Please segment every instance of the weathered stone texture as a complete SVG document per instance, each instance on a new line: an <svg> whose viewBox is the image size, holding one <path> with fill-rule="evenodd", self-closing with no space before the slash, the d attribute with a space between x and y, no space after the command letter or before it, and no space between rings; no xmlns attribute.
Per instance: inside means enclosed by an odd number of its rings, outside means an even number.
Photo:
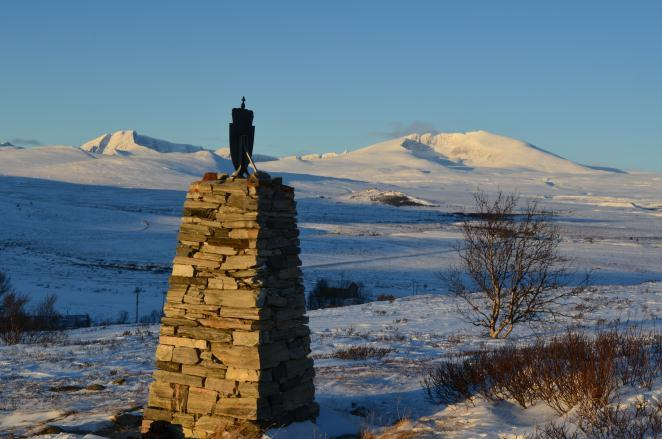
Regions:
<svg viewBox="0 0 662 439"><path fill-rule="evenodd" d="M147 431L153 421L164 421L177 425L185 437L206 437L224 427L237 423L254 427L282 424L316 418L319 406L314 402L313 363L309 357L310 339L305 312L293 189L282 184L279 178L233 179L221 174L218 179L193 182L188 192L169 284L156 359L155 381L150 386L148 407L144 411L143 431Z"/></svg>

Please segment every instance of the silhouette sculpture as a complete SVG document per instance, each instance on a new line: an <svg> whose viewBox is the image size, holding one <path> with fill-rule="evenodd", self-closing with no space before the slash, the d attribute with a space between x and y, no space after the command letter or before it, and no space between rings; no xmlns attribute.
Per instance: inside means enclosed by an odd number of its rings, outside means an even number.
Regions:
<svg viewBox="0 0 662 439"><path fill-rule="evenodd" d="M249 174L247 168L250 163L257 172L257 170L252 160L255 127L252 125L253 119L253 111L246 109L245 104L245 97L242 97L241 108L232 108L232 123L229 124L229 136L231 157L235 171L232 175L234 177L242 177Z"/></svg>

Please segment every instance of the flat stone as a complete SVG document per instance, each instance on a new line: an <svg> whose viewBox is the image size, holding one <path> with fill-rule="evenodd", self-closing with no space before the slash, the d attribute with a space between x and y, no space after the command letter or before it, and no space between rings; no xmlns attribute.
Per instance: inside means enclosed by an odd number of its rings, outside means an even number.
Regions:
<svg viewBox="0 0 662 439"><path fill-rule="evenodd" d="M154 370L154 376L157 381L172 383L176 383L190 386L194 386L201 387L203 379L200 377L185 375L181 373L171 372L159 370Z"/></svg>
<svg viewBox="0 0 662 439"><path fill-rule="evenodd" d="M174 424L181 425L186 428L192 428L195 423L195 419L193 414L175 413L174 412L172 421Z"/></svg>
<svg viewBox="0 0 662 439"><path fill-rule="evenodd" d="M174 363L170 361L164 361L156 360L156 368L162 370L172 372L180 372L181 370L181 364L179 363Z"/></svg>
<svg viewBox="0 0 662 439"><path fill-rule="evenodd" d="M260 308L264 306L266 296L266 292L251 290L214 290L210 289L205 292L204 300L206 304L220 305L223 307L246 308Z"/></svg>
<svg viewBox="0 0 662 439"><path fill-rule="evenodd" d="M203 325L209 327L221 329L234 329L253 330L265 326L264 323L259 321L236 318L222 318L218 319L203 319L198 321Z"/></svg>
<svg viewBox="0 0 662 439"><path fill-rule="evenodd" d="M231 277L227 277L219 278L215 277L209 279L208 283L209 289L222 290L234 290L238 289L237 281Z"/></svg>
<svg viewBox="0 0 662 439"><path fill-rule="evenodd" d="M166 302L171 303L182 303L184 295L185 295L186 291L186 289L180 290L182 289L177 289L171 288L168 292L166 298Z"/></svg>
<svg viewBox="0 0 662 439"><path fill-rule="evenodd" d="M216 209L218 208L220 204L218 203L205 202L201 201L190 200L186 200L184 204L184 208L187 209Z"/></svg>
<svg viewBox="0 0 662 439"><path fill-rule="evenodd" d="M220 255L237 255L237 249L227 246L221 246L213 245L208 243L204 243L202 249L203 253L204 252Z"/></svg>
<svg viewBox="0 0 662 439"><path fill-rule="evenodd" d="M175 256L173 263L177 265L199 267L214 269L220 267L220 261L216 261L197 258L186 257L182 256Z"/></svg>
<svg viewBox="0 0 662 439"><path fill-rule="evenodd" d="M234 345L247 346L256 346L260 344L261 336L261 331L233 331L232 336L232 341Z"/></svg>
<svg viewBox="0 0 662 439"><path fill-rule="evenodd" d="M245 196L239 195L233 195L228 196L227 204L228 206L243 210L255 210L258 208L258 204L257 200Z"/></svg>
<svg viewBox="0 0 662 439"><path fill-rule="evenodd" d="M194 274L194 269L192 265L174 264L173 267L172 275L175 276L188 277L192 277Z"/></svg>
<svg viewBox="0 0 662 439"><path fill-rule="evenodd" d="M189 390L187 404L187 413L199 414L204 415L211 414L213 408L218 398L218 392L206 388L190 387Z"/></svg>
<svg viewBox="0 0 662 439"><path fill-rule="evenodd" d="M224 379L226 374L226 366L216 368L203 364L199 364L195 365L182 365L181 371L183 374L210 378L211 377L220 379Z"/></svg>
<svg viewBox="0 0 662 439"><path fill-rule="evenodd" d="M149 390L149 394L148 407L155 407L167 409L171 409L172 405L172 401L174 390L168 383L159 382L155 382L150 385Z"/></svg>
<svg viewBox="0 0 662 439"><path fill-rule="evenodd" d="M238 395L238 386L237 382L233 380L221 379L210 377L205 382L205 388L211 389L218 392L221 396L225 397L234 396Z"/></svg>
<svg viewBox="0 0 662 439"><path fill-rule="evenodd" d="M172 415L170 410L166 410L157 408L148 408L150 407L144 409L144 419L148 420L157 421L164 421L168 422L172 420Z"/></svg>
<svg viewBox="0 0 662 439"><path fill-rule="evenodd" d="M203 339L197 339L180 337L164 336L159 336L159 344L187 347L201 349L207 349L207 341Z"/></svg>
<svg viewBox="0 0 662 439"><path fill-rule="evenodd" d="M229 232L229 238L234 239L254 239L258 238L260 230L258 229L234 229Z"/></svg>
<svg viewBox="0 0 662 439"><path fill-rule="evenodd" d="M165 303L163 310L165 316L175 318L183 317L187 314L185 308L178 307L181 303L176 304L170 303Z"/></svg>
<svg viewBox="0 0 662 439"><path fill-rule="evenodd" d="M201 339L206 341L219 342L226 342L230 343L232 339L230 333L226 331L219 330L214 328L196 327L179 327L177 332L179 336L180 335L191 337L195 339Z"/></svg>
<svg viewBox="0 0 662 439"><path fill-rule="evenodd" d="M258 420L258 410L264 411L264 407L265 403L260 403L257 398L222 398L219 402L216 407L215 413L222 415L248 420Z"/></svg>
<svg viewBox="0 0 662 439"><path fill-rule="evenodd" d="M251 348L249 347L228 345L224 344L212 343L211 353L220 361L227 366L239 367L251 369L261 369L260 356L257 348Z"/></svg>
<svg viewBox="0 0 662 439"><path fill-rule="evenodd" d="M243 220L238 221L225 221L221 224L224 228L233 229L248 229L259 228L259 223L255 221Z"/></svg>
<svg viewBox="0 0 662 439"><path fill-rule="evenodd" d="M238 308L226 306L223 306L220 311L220 317L239 318L256 320L269 319L272 315L272 311L267 308Z"/></svg>
<svg viewBox="0 0 662 439"><path fill-rule="evenodd" d="M183 223L180 227L180 231L187 233L197 233L205 235L210 235L210 227L203 225L199 224L187 223Z"/></svg>
<svg viewBox="0 0 662 439"><path fill-rule="evenodd" d="M172 354L172 362L190 365L195 364L199 361L199 356L198 352L195 348L183 347L179 346L174 348Z"/></svg>
<svg viewBox="0 0 662 439"><path fill-rule="evenodd" d="M170 336L174 336L175 330L175 328L170 326L162 325L159 331L160 336L161 335Z"/></svg>
<svg viewBox="0 0 662 439"><path fill-rule="evenodd" d="M255 382L262 381L269 381L272 379L271 372L269 371L257 369L246 369L229 366L226 372L226 379L241 381Z"/></svg>
<svg viewBox="0 0 662 439"><path fill-rule="evenodd" d="M163 324L165 324L171 326L198 326L198 325L197 321L191 319L183 318L162 317L161 322Z"/></svg>
<svg viewBox="0 0 662 439"><path fill-rule="evenodd" d="M156 360L168 362L172 361L172 357L174 346L166 345L158 345L156 351Z"/></svg>
<svg viewBox="0 0 662 439"><path fill-rule="evenodd" d="M221 265L221 269L225 270L229 270L244 269L251 268L257 266L258 257L251 255L246 255L244 256L228 256Z"/></svg>
<svg viewBox="0 0 662 439"><path fill-rule="evenodd" d="M271 381L263 381L261 382L240 382L238 386L239 395L243 398L249 397L254 398L262 397L262 398L279 393L279 387L278 383Z"/></svg>
<svg viewBox="0 0 662 439"><path fill-rule="evenodd" d="M201 416L195 424L195 429L212 435L221 431L233 421L228 418L221 417L215 416Z"/></svg>

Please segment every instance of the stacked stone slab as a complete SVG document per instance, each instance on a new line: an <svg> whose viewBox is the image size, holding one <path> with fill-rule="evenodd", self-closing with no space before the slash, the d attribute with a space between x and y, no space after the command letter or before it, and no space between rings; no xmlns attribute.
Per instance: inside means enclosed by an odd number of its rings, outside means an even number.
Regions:
<svg viewBox="0 0 662 439"><path fill-rule="evenodd" d="M293 189L283 184L279 178L271 179L265 176L237 179L224 175L206 174L204 180L192 183L187 196L162 320L153 382L150 387L148 405L144 411L143 432L148 431L155 420L173 424L186 437L205 437L236 424L264 427L317 418L318 406L314 401L313 362L309 357L310 339L300 267L298 233Z"/></svg>

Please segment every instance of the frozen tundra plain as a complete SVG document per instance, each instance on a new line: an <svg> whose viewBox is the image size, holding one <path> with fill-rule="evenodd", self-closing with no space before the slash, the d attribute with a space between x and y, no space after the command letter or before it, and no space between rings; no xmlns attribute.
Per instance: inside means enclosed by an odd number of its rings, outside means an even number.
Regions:
<svg viewBox="0 0 662 439"><path fill-rule="evenodd" d="M309 312L314 356L321 357L339 348L366 343L393 350L381 360L347 361L320 358L315 361L317 398L323 409L317 425L303 424L269 433L270 437L326 437L355 432L363 426L383 427L404 416L412 421L401 427L414 430L422 437L517 437L557 417L543 405L524 410L507 402L497 404L484 401L438 406L426 402L420 383L422 370L454 353L499 344L486 338L454 314L456 304L437 274L454 262L453 244L458 241L458 212L470 211L475 189L517 191L523 199L535 199L545 208L559 212L557 218L564 231L563 252L574 259L577 270L592 269L594 287L587 298L598 307L579 321L566 322L592 329L616 319L658 329L662 291L662 175L583 166L509 137L479 131L466 133L414 134L351 152L277 158L259 155L258 168L283 178L296 189L304 278L308 291L320 277L361 281L371 295L392 294L398 300ZM226 148L214 151L157 140L128 130L97 137L80 147L53 146L25 149L0 146L0 269L10 275L17 290L38 300L49 293L56 293L61 313L88 314L96 321L114 319L124 309L134 319L134 287L141 287L140 316L161 308L187 184L209 171L231 171ZM113 415L137 410L146 401L158 325L145 327L115 326L69 331L67 340L52 346L0 346L0 434L30 435L48 425L58 425L72 437L104 429ZM561 326L517 329L512 341L524 341L563 330ZM55 386L96 384L106 387L100 391L52 392ZM383 196L395 193L409 198L416 206L394 207L382 203ZM662 398L659 382L646 398ZM626 398L642 396L635 389Z"/></svg>

